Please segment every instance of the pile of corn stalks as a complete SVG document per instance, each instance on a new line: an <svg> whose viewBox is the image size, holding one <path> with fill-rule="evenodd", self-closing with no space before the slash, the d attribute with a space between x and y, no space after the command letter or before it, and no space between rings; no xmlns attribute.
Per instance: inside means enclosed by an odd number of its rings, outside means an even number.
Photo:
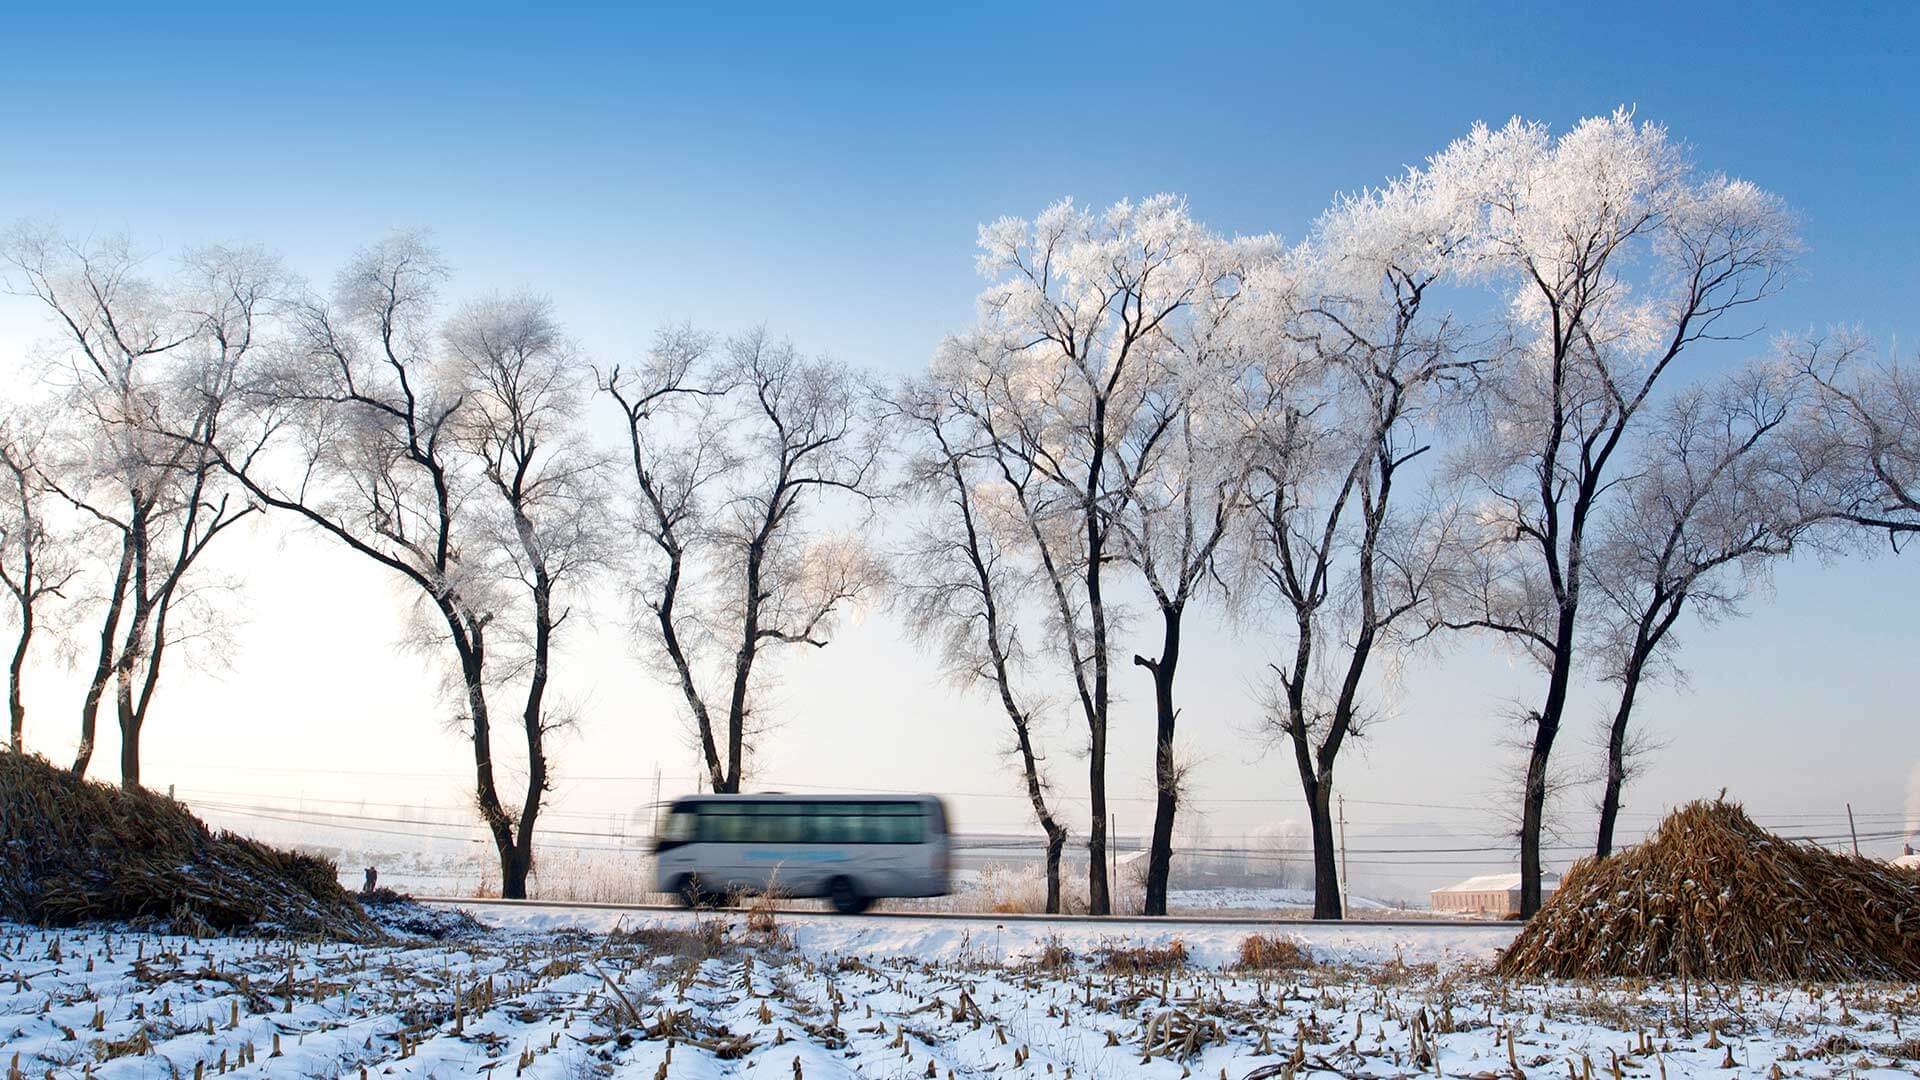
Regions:
<svg viewBox="0 0 1920 1080"><path fill-rule="evenodd" d="M1639 976L1767 980L1920 979L1920 875L1871 860L1780 838L1757 826L1736 803L1714 800L1694 802L1673 812L1646 841L1603 860L1585 859L1573 867L1550 902L1533 918L1499 962L1500 974L1568 977Z"/></svg>
<svg viewBox="0 0 1920 1080"><path fill-rule="evenodd" d="M176 932L196 934L258 929L351 941L377 941L382 933L338 883L334 865L320 858L281 851L229 833L215 834L182 805L159 795L81 780L37 757L0 751L0 916L35 924L67 926L94 920L153 920Z"/></svg>

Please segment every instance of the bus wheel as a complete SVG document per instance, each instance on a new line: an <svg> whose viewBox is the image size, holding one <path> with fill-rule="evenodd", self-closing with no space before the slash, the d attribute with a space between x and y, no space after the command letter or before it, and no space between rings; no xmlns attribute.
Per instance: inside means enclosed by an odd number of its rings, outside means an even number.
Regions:
<svg viewBox="0 0 1920 1080"><path fill-rule="evenodd" d="M835 911L842 914L858 914L867 910L871 903L871 899L859 893L850 879L845 877L836 877L829 883L828 894L832 906Z"/></svg>

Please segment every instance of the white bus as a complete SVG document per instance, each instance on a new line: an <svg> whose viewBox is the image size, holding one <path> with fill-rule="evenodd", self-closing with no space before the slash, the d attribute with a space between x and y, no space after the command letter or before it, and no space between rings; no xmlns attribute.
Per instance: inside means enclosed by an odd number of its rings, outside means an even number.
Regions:
<svg viewBox="0 0 1920 1080"><path fill-rule="evenodd" d="M887 795L708 795L678 799L672 805L654 846L658 887L693 906L733 892L766 893L797 897L826 897L840 913L858 913L878 898L939 896L948 892L951 858L947 818L942 802L935 796Z"/></svg>

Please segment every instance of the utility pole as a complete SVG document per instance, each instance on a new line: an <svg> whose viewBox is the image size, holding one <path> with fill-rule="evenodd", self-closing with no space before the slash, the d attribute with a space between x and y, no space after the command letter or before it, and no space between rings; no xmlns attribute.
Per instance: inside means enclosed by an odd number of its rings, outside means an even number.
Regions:
<svg viewBox="0 0 1920 1080"><path fill-rule="evenodd" d="M1341 917L1345 920L1350 914L1350 890L1348 876L1345 837L1344 802L1344 793L1338 797L1338 822L1339 828L1341 904L1342 908Z"/></svg>
<svg viewBox="0 0 1920 1080"><path fill-rule="evenodd" d="M661 807L661 773L658 763L656 763L653 776L652 817L652 833L656 838L659 834L662 816Z"/></svg>
<svg viewBox="0 0 1920 1080"><path fill-rule="evenodd" d="M1854 815L1849 801L1846 806L1849 823L1850 834L1852 841L1852 849L1855 857L1859 857L1860 853L1858 844L1857 833L1855 826Z"/></svg>
<svg viewBox="0 0 1920 1080"><path fill-rule="evenodd" d="M1117 815L1110 812L1109 821L1108 867L1109 871L1109 913L1117 913L1115 907L1117 900L1118 856Z"/></svg>

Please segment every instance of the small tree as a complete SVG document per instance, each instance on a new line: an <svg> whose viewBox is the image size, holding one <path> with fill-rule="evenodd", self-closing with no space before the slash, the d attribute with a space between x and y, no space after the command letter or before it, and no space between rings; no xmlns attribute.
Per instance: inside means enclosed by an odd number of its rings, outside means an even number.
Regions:
<svg viewBox="0 0 1920 1080"><path fill-rule="evenodd" d="M999 478L989 473L991 459L984 435L972 424L966 410L946 398L951 391L931 379L907 381L895 396L894 410L913 435L916 448L907 461L907 492L933 504L933 512L915 531L892 579L895 602L911 635L938 648L949 675L963 686L984 686L994 694L1009 721L1027 800L1045 836L1046 912L1061 911L1061 860L1068 832L1054 810L1035 731L1036 713L1017 682L1029 659L1018 629L1022 590L1036 575L1020 559L1020 515L1007 506Z"/></svg>
<svg viewBox="0 0 1920 1080"><path fill-rule="evenodd" d="M882 577L879 560L852 534L832 535L809 526L824 493L845 492L863 501L872 497L882 444L862 408L868 399L851 370L833 361L803 357L790 343L775 342L762 330L732 339L716 357L706 336L687 330L661 336L646 364L631 374L614 367L599 383L625 413L637 495L635 523L657 556L635 585L670 674L687 703L709 784L715 792L739 792L758 719L754 711L755 692L766 671L760 660L771 647L801 644L824 648L838 616L869 594ZM690 423L684 411L696 402L703 414ZM689 590L693 577L705 588Z"/></svg>
<svg viewBox="0 0 1920 1080"><path fill-rule="evenodd" d="M38 436L16 417L0 422L0 580L14 601L16 636L9 662L9 748L16 753L24 753L25 709L22 690L24 668L36 630L44 622L48 601L67 599L64 591L80 572L70 538L49 526L46 511L50 494L41 476L42 463L38 460Z"/></svg>
<svg viewBox="0 0 1920 1080"><path fill-rule="evenodd" d="M1690 387L1656 411L1626 473L1620 508L1594 543L1593 580L1602 599L1602 632L1597 655L1606 679L1619 685L1619 698L1608 728L1596 856L1610 855L1630 754L1629 723L1641 682L1674 649L1671 631L1685 609L1707 623L1734 614L1743 595L1764 575L1772 559L1789 554L1796 536L1810 523L1800 515L1792 485L1795 472L1786 444L1787 428L1802 396L1800 380L1776 365L1751 365L1711 385Z"/></svg>

